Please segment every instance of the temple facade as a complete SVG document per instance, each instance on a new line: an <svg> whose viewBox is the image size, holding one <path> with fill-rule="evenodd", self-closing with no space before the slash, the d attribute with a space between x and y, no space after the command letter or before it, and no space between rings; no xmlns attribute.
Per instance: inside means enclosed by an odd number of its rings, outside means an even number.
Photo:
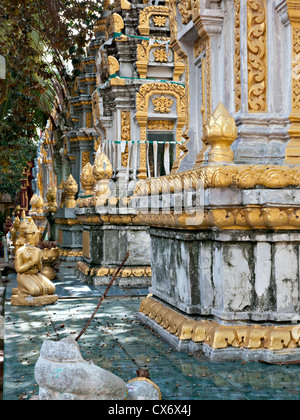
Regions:
<svg viewBox="0 0 300 420"><path fill-rule="evenodd" d="M300 176L299 47L300 9L297 0L193 0L139 1L116 0L112 8L105 2L102 17L95 28L95 35L79 68L82 72L73 85L71 98L58 106L60 111L54 115L41 142L37 166L37 196L42 197L55 222L55 232L63 258L77 263L76 272L83 282L105 284L129 251L130 256L120 276L120 284L149 284L150 295L142 301L138 316L141 322L151 327L178 349L190 352L202 351L213 360L243 360L287 361L299 360L300 331L299 252ZM50 203L54 191L57 209Z"/></svg>
<svg viewBox="0 0 300 420"><path fill-rule="evenodd" d="M295 360L299 357L299 197L299 47L300 8L298 2L285 0L215 1L196 0L175 2L170 0L171 46L188 65L185 102L189 117L185 122L182 134L187 136L186 151L181 152L179 170L167 176L141 181L136 187L134 199L140 220L150 227L152 258L152 294L141 303L139 319L153 328L177 348L188 351L204 351L207 356L215 360L237 359L274 361ZM151 195L151 207L146 201Z"/></svg>

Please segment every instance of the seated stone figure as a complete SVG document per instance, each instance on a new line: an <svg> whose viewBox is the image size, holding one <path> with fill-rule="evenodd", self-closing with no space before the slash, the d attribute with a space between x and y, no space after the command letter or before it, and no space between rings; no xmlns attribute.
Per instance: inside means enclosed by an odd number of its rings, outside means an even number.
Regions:
<svg viewBox="0 0 300 420"><path fill-rule="evenodd" d="M40 273L42 266L42 250L36 247L39 239L39 232L33 220L31 220L24 233L25 245L18 249L15 256L15 267L17 275L18 288L12 290L11 305L28 306L40 306L55 303L59 297L54 294L55 290L55 286L50 280Z"/></svg>

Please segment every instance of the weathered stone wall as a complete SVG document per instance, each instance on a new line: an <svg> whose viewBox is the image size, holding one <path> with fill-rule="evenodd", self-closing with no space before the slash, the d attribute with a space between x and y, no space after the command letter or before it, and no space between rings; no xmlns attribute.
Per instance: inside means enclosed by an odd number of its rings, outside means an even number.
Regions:
<svg viewBox="0 0 300 420"><path fill-rule="evenodd" d="M300 321L299 308L299 250L300 242L299 235L293 231L285 233L266 231L191 232L154 228L150 230L152 245L152 286L150 290L153 294L179 309L189 314L215 316L223 320L229 320L291 322L296 322Z"/></svg>

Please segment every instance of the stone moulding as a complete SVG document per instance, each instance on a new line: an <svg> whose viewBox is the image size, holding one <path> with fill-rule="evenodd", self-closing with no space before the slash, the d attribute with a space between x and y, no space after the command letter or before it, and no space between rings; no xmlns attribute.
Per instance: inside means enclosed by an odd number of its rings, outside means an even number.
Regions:
<svg viewBox="0 0 300 420"><path fill-rule="evenodd" d="M250 324L223 325L217 321L192 319L174 310L155 299L153 299L150 294L147 298L143 299L140 305L139 312L153 321L181 341L190 341L194 343L202 343L207 345L216 350L228 348L246 349L253 350L263 350L280 351L286 349L298 349L300 346L300 325L276 326L278 325L248 325Z"/></svg>
<svg viewBox="0 0 300 420"><path fill-rule="evenodd" d="M160 213L156 214L147 213L138 215L137 219L139 223L147 224L151 226L195 230L199 230L215 228L226 230L266 230L270 229L275 230L294 230L300 228L300 208L284 208L274 207L252 206L238 208L225 208L205 209L203 213L199 212L192 213L182 212L182 214L177 214L173 211L167 214Z"/></svg>
<svg viewBox="0 0 300 420"><path fill-rule="evenodd" d="M83 274L86 276L88 275L93 276L101 277L114 275L117 269L118 268L100 267L91 267L86 264L82 261L79 261L76 268ZM124 267L120 272L119 277L123 278L134 277L151 277L151 267L136 267L132 268L128 267Z"/></svg>
<svg viewBox="0 0 300 420"><path fill-rule="evenodd" d="M183 191L185 181L192 181L192 188L196 188L197 183L200 179L203 183L204 188L226 188L230 187L248 189L260 186L273 189L292 187L300 188L300 167L280 166L246 165L237 166L233 165L223 166L217 165L215 166L206 166L188 171L171 174L167 176L145 180L140 180L136 185L135 196L140 196L149 195L155 193L162 193L166 188L166 191L175 192Z"/></svg>
<svg viewBox="0 0 300 420"><path fill-rule="evenodd" d="M278 191L297 191L300 186L300 168L267 166L239 166L208 166L193 170L138 182L132 199L138 212L137 220L142 223L154 226L194 230L216 228L228 230L233 229L243 230L253 229L294 230L300 228L300 207L296 199L282 203ZM203 208L198 209L192 208L187 211L183 209L181 213L175 212L171 204L168 213L158 204L153 211L146 207L151 197L156 196L159 203L164 196L176 196L181 195L182 201L187 194L193 199L193 194L198 193L199 188L210 189L226 189L243 195L250 191L255 191L259 189L270 195L275 194L274 199L261 202L256 200L249 202L240 201L236 204L223 202L203 204Z"/></svg>

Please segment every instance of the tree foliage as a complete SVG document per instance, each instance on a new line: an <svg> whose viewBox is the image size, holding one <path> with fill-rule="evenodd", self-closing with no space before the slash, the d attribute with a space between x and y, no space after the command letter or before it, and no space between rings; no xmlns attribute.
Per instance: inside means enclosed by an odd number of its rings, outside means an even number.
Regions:
<svg viewBox="0 0 300 420"><path fill-rule="evenodd" d="M69 87L72 81L78 74L76 67L85 53L86 46L93 34L92 30L95 22L99 19L102 7L98 0L0 0L0 55L4 56L6 61L6 80L0 80L0 191L14 192L19 188L23 169L28 161L35 156L38 141L37 128L43 128L51 114L53 107L57 106L70 96Z"/></svg>

